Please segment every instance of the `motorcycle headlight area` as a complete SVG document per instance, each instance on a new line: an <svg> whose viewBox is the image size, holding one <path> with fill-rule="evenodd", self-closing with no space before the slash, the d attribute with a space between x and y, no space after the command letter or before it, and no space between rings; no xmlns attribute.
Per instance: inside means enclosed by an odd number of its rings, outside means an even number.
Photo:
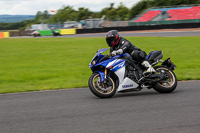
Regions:
<svg viewBox="0 0 200 133"><path fill-rule="evenodd" d="M92 65L95 65L96 63L96 61L92 61Z"/></svg>

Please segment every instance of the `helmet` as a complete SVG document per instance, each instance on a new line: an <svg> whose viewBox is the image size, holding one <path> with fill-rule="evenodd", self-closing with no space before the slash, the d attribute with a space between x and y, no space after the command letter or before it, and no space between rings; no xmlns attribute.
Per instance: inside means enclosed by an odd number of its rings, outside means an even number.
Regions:
<svg viewBox="0 0 200 133"><path fill-rule="evenodd" d="M111 30L110 32L109 30L105 37L106 39L106 41L109 47L113 47L119 42L120 38L119 34L118 34L117 30Z"/></svg>

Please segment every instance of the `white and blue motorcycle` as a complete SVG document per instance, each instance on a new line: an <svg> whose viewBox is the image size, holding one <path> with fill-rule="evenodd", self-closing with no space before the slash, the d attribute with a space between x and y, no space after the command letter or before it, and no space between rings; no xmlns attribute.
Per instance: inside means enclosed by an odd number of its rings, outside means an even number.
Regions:
<svg viewBox="0 0 200 133"><path fill-rule="evenodd" d="M113 96L117 92L122 92L139 91L143 88L148 88L148 89L152 88L160 93L169 93L175 90L177 84L177 80L176 76L173 71L176 67L169 57L165 62L161 60L163 56L162 51L154 51L149 53L146 60L153 66L157 73L147 73L143 74L146 69L139 63L133 60L129 54L125 53L121 55L111 56L110 54L106 55L102 55L102 53L109 49L105 48L103 49L99 49L93 58L89 66L93 73L90 77L88 82L91 92L98 97L103 98L109 98ZM158 66L154 66L160 62L163 63Z"/></svg>

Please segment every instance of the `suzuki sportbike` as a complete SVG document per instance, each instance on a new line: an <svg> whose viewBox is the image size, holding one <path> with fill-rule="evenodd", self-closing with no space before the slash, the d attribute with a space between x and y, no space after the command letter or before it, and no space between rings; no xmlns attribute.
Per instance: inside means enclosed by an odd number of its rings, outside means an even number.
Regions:
<svg viewBox="0 0 200 133"><path fill-rule="evenodd" d="M176 76L173 71L176 67L174 63L171 61L171 57L165 60L161 60L163 57L163 51L152 51L147 55L146 60L153 66L156 71L155 73L145 73L146 69L139 63L133 60L131 56L127 53L119 55L113 56L111 54L103 55L102 53L109 49L105 48L98 50L92 60L89 66L93 73L90 77L88 82L89 88L94 95L101 98L109 98L113 96L117 92L122 92L139 91L145 88L151 89L152 87L156 91L160 93L170 93L175 90L177 84L177 80ZM161 63L160 66L156 64Z"/></svg>

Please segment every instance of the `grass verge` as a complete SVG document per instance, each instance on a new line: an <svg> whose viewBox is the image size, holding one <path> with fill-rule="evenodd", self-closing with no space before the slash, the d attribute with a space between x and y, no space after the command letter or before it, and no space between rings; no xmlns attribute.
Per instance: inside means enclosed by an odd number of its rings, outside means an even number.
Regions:
<svg viewBox="0 0 200 133"><path fill-rule="evenodd" d="M46 38L16 39L0 39L0 93L20 92L40 90L60 89L64 88L85 87L87 86L88 79L91 74L91 72L88 66L89 63L97 50L101 48L106 48L107 46L104 38ZM163 60L168 57L172 57L172 61L177 65L177 69L175 70L178 80L189 80L200 79L200 47L199 43L200 41L200 37L125 37L129 40L135 45L148 53L155 50L163 50L164 56Z"/></svg>

